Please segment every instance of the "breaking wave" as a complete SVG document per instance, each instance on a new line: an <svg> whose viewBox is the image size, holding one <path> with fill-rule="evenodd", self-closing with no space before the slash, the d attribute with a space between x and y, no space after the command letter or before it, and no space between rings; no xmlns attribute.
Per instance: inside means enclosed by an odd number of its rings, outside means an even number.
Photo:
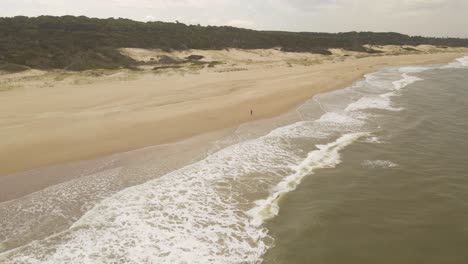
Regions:
<svg viewBox="0 0 468 264"><path fill-rule="evenodd" d="M316 96L297 109L302 121L275 129L263 136L235 144L215 152L200 161L139 185L127 188L110 196L97 204L67 229L57 234L40 239L21 247L0 254L0 262L5 263L207 263L261 263L263 254L274 244L263 223L279 214L281 197L298 188L305 177L315 174L322 169L331 169L339 165L342 160L342 150L361 140L369 144L381 143L373 133L379 129L373 113L377 111L401 111L405 109L393 105L392 97L400 94L402 89L422 79L412 74L440 67L416 67L388 68L378 72L366 75L364 79L345 89ZM363 161L363 166L371 168L389 168L397 165L388 161ZM468 56L455 62L459 66L468 66ZM309 109L317 109L321 112L318 118L313 118ZM12 228L4 232L14 232L13 223L5 223ZM6 243L11 234L1 234L6 239L0 243ZM109 174L110 181L120 169ZM30 209L43 210L34 204ZM67 200L63 194L61 199Z"/></svg>

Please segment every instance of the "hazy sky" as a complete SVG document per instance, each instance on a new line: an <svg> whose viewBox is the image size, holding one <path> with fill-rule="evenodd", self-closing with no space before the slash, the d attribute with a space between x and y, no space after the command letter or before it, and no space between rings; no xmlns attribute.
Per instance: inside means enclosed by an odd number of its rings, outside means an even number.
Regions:
<svg viewBox="0 0 468 264"><path fill-rule="evenodd" d="M468 0L0 0L0 16L10 16L21 15L34 16L46 14L51 15L83 15L102 18L113 17L123 17L143 21L153 20L166 21L173 21L178 20L187 24L218 25L229 25L257 29L324 32L361 31L394 31L413 35L436 36L468 37Z"/></svg>

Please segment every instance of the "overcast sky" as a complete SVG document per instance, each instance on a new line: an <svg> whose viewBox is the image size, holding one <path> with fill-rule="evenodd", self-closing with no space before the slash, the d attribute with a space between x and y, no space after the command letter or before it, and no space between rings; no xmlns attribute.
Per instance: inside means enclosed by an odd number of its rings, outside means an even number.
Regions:
<svg viewBox="0 0 468 264"><path fill-rule="evenodd" d="M178 20L187 24L218 25L229 25L254 29L323 32L364 31L394 31L414 35L435 36L468 37L468 0L0 0L0 16L7 16L24 15L28 16L49 15L83 15L102 18L113 17L123 17L143 21L155 20L160 21L173 21Z"/></svg>

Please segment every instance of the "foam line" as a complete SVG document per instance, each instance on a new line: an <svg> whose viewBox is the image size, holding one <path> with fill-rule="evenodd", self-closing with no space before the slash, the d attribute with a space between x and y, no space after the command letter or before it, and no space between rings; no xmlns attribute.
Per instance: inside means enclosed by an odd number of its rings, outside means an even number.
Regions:
<svg viewBox="0 0 468 264"><path fill-rule="evenodd" d="M430 66L416 67L388 68L376 73L366 75L364 79L341 91L324 94L310 101L311 105L305 105L301 114L303 121L274 129L267 135L256 139L242 142L217 151L200 161L140 185L127 188L95 204L86 205L93 208L72 225L70 229L49 237L0 254L0 263L197 263L260 263L263 255L270 246L268 242L268 230L261 224L279 214L280 208L278 203L283 196L295 190L304 178L320 169L336 167L341 161L341 151L352 143L378 129L373 115L364 110L371 109L401 110L392 106L392 96L405 87L421 79L410 74L438 68ZM39 199L33 203L18 205L17 211L42 206L41 201L45 201L52 206L72 198L65 190L59 199ZM468 67L468 57L464 57L444 67ZM366 161L363 166L392 166L388 161ZM326 112L320 117L306 118L310 108L320 114L320 109ZM122 172L119 169L100 179L109 181ZM16 223L10 223L4 230L14 230ZM63 219L71 222L63 209ZM378 139L372 138L368 142L378 143ZM241 129L237 129L236 134L240 139ZM57 186L57 192L64 191L63 187ZM26 221L29 226L36 221ZM11 235L2 234L6 239ZM77 197L84 194L76 192Z"/></svg>
<svg viewBox="0 0 468 264"><path fill-rule="evenodd" d="M408 75L407 73L403 73L402 76L403 78L399 80L393 82L394 88L397 90L399 90L409 85L418 81L422 81L423 79L420 78L415 76Z"/></svg>
<svg viewBox="0 0 468 264"><path fill-rule="evenodd" d="M258 226L262 225L264 221L272 218L278 214L280 209L278 203L281 197L289 192L294 191L304 178L308 175L313 174L316 170L326 168L333 168L341 162L340 157L340 151L360 138L369 134L367 133L350 133L342 136L335 141L326 145L317 145L317 150L311 151L306 158L297 166L293 168L295 172L279 183L273 190L272 194L266 199L255 201L256 207L252 208L248 213L252 218L252 223L254 226Z"/></svg>

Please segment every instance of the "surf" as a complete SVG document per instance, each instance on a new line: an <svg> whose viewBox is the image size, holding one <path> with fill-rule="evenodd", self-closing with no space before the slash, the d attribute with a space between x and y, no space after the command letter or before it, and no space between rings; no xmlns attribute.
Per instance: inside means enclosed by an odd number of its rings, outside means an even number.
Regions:
<svg viewBox="0 0 468 264"><path fill-rule="evenodd" d="M404 108L393 105L392 96L400 96L403 88L423 79L412 74L443 66L388 68L373 74L369 74L362 80L344 89L316 96L297 109L300 121L276 128L262 136L246 140L212 152L201 160L139 185L127 188L97 203L65 231L0 254L0 259L6 263L64 263L79 260L83 263L111 263L115 262L140 263L144 262L167 263L260 263L265 252L275 244L264 223L280 214L281 198L298 189L305 177L318 176L318 170L336 168L344 158L342 151L360 140L368 142L379 142L376 132L380 128L373 111L404 111ZM317 109L322 112L315 119L308 109Z"/></svg>

